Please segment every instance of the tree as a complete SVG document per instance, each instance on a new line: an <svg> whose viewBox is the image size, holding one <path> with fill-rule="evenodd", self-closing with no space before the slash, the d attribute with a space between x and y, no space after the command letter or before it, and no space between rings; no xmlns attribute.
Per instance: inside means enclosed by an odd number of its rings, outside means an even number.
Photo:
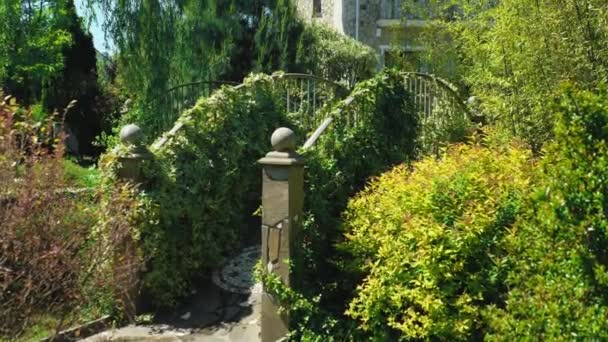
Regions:
<svg viewBox="0 0 608 342"><path fill-rule="evenodd" d="M47 83L63 69L63 49L71 44L70 33L60 25L60 19L63 15L65 0L46 0L42 1L20 0L5 0L0 3L0 83L12 94L20 99L22 103L27 104L40 99L43 85Z"/></svg>
<svg viewBox="0 0 608 342"><path fill-rule="evenodd" d="M18 97L21 103L28 105L41 102L41 112L52 113L57 109L60 113L73 100L77 100L77 105L70 111L65 119L68 126L79 142L80 151L89 154L93 153L91 143L100 132L103 113L95 110L95 103L99 93L97 81L96 54L91 35L84 31L81 18L77 15L73 0L46 0L42 1L22 0L6 0L0 4L0 82L8 94Z"/></svg>
<svg viewBox="0 0 608 342"><path fill-rule="evenodd" d="M97 71L96 52L91 34L83 30L82 19L77 15L73 0L64 1L61 17L57 18L58 25L69 32L72 44L63 48L62 52L64 61L64 65L60 73L50 80L43 89L42 99L44 108L50 111L66 107L70 101L77 100L76 106L67 113L66 122L79 141L79 153L93 154L94 150L91 144L95 137L101 133L103 117L106 113L98 111L97 102L100 92L97 77Z"/></svg>
<svg viewBox="0 0 608 342"><path fill-rule="evenodd" d="M435 15L426 36L426 58L432 61L439 56L452 55L458 62L458 77L480 101L481 109L490 119L499 124L513 134L524 138L537 149L550 137L553 119L546 109L547 98L555 95L556 88L562 81L573 81L584 87L592 87L599 81L608 79L608 3L602 0L550 0L546 1L526 0L483 1L468 2L459 0L433 0L429 5ZM403 5L412 7L409 0Z"/></svg>
<svg viewBox="0 0 608 342"><path fill-rule="evenodd" d="M165 121L161 112L169 110L165 105L166 90L175 85L202 80L222 80L239 81L252 70L271 72L278 69L295 70L296 51L303 26L296 17L294 6L288 0L233 0L229 1L209 0L197 1L193 0L173 1L148 0L124 2L109 0L88 0L91 13L96 5L105 15L104 29L118 49L119 78L128 93L135 99L135 109L128 118L141 124L148 136L156 136L162 131Z"/></svg>
<svg viewBox="0 0 608 342"><path fill-rule="evenodd" d="M260 17L260 26L255 35L255 67L258 71L271 72L277 70L285 70L294 72L299 71L304 71L304 65L297 63L300 52L300 42L305 32L305 25L297 19L296 9L290 0L277 0L269 2L268 10Z"/></svg>

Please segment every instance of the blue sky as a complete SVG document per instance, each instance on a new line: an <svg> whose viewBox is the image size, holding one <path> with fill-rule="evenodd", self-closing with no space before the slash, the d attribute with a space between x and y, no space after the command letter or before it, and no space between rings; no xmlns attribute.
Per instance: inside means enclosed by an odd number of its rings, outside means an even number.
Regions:
<svg viewBox="0 0 608 342"><path fill-rule="evenodd" d="M107 48L103 31L101 27L101 22L104 19L103 14L98 11L96 13L98 17L97 21L90 22L89 29L93 36L95 48L100 51L106 53L111 54L113 50L113 47ZM84 5L86 0L75 0L75 4L79 15L82 16L86 15Z"/></svg>

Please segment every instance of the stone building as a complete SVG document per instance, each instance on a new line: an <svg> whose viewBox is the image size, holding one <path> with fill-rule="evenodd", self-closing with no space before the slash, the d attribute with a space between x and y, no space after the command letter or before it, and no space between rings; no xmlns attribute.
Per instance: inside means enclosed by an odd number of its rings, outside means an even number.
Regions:
<svg viewBox="0 0 608 342"><path fill-rule="evenodd" d="M410 60L420 71L425 71L426 67L417 62L416 53L421 51L421 47L415 43L415 39L420 33L426 22L411 14L403 13L402 6L403 0L296 0L297 9L300 16L307 21L323 22L338 32L349 36L377 50L379 54L382 66L392 64L396 56Z"/></svg>

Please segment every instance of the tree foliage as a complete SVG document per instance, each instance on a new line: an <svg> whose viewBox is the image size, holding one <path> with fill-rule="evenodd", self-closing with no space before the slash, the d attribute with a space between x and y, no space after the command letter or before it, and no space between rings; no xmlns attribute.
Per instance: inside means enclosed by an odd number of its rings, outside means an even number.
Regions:
<svg viewBox="0 0 608 342"><path fill-rule="evenodd" d="M459 79L470 88L470 93L478 98L482 112L513 134L523 137L537 149L551 136L553 118L545 106L547 98L554 94L562 81L578 82L582 87L591 87L598 82L608 80L608 4L602 0L555 0L543 1L521 0L486 1L435 0L430 2L433 24L429 26L425 40L427 49L426 56L429 62L446 58L458 61L457 72ZM412 1L405 0L403 5L413 9ZM425 13L429 19L427 6Z"/></svg>
<svg viewBox="0 0 608 342"><path fill-rule="evenodd" d="M293 1L289 0L174 1L132 1L118 2L110 0L89 1L90 5L98 3L107 18L104 27L118 49L119 80L136 101L134 109L126 119L139 123L152 139L166 129L163 111L171 110L165 107L166 90L173 86L194 81L215 80L240 81L252 71L270 73L279 70L289 72L312 73L338 81L346 78L350 81L368 78L373 74L375 60L373 51L325 29L311 27L298 18Z"/></svg>
<svg viewBox="0 0 608 342"><path fill-rule="evenodd" d="M104 129L103 124L105 113L97 108L101 93L97 80L96 53L91 35L84 30L82 19L78 17L73 0L50 0L46 1L8 0L0 3L0 25L4 25L0 31L0 84L24 104L40 103L42 116L48 116L55 111L64 108L73 100L78 101L65 119L71 133L79 144L78 153L95 154L91 144L95 137ZM56 116L57 121L64 119Z"/></svg>
<svg viewBox="0 0 608 342"><path fill-rule="evenodd" d="M253 67L254 61L261 58L255 55L253 45L253 38L260 21L260 16L265 8L265 1L218 1L214 0L198 1L118 1L106 0L95 1L89 0L90 7L99 6L105 17L104 28L118 50L117 56L119 81L135 101L135 111L128 118L141 124L151 138L162 132L161 120L157 119L167 108L163 106L162 99L170 87L185 83L204 80L231 80L240 81Z"/></svg>
<svg viewBox="0 0 608 342"><path fill-rule="evenodd" d="M71 45L72 41L69 30L60 23L65 14L66 0L31 1L17 0L7 0L0 3L0 80L4 86L10 90L12 94L27 103L40 98L43 86L48 84L63 69L64 63L63 50Z"/></svg>

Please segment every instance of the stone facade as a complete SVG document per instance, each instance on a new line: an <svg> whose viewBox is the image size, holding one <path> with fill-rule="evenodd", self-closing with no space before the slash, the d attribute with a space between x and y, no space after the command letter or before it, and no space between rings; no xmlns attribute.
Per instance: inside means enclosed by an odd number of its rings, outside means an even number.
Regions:
<svg viewBox="0 0 608 342"><path fill-rule="evenodd" d="M398 47L402 51L408 53L414 53L421 50L414 41L426 23L422 20L410 19L402 20L401 9L401 0L296 0L299 16L309 22L315 21L324 23L340 33L345 34L377 50L384 65L384 58L387 51L391 48ZM315 5L320 5L321 13L315 13ZM357 5L359 9L357 14Z"/></svg>

